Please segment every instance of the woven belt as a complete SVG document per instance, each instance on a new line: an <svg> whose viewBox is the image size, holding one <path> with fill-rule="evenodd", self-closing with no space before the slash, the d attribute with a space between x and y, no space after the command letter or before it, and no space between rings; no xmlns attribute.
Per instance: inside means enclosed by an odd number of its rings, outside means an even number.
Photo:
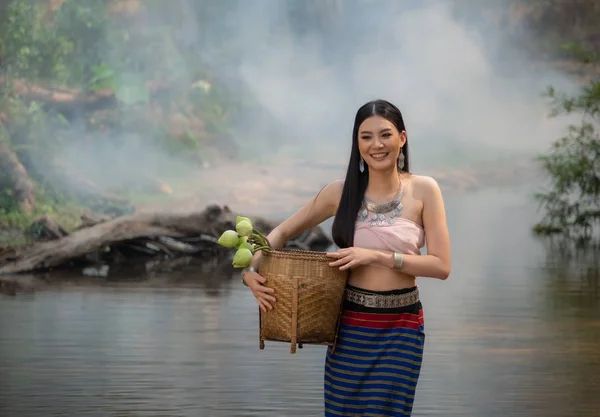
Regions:
<svg viewBox="0 0 600 417"><path fill-rule="evenodd" d="M347 288L345 291L345 299L351 302L365 307L378 308L395 308L406 307L414 304L419 301L419 293L418 288L406 293L386 295L376 294L367 294Z"/></svg>

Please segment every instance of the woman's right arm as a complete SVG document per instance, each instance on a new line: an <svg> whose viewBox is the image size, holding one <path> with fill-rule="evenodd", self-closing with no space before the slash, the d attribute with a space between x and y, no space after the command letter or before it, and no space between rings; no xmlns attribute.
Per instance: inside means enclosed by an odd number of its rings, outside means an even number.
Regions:
<svg viewBox="0 0 600 417"><path fill-rule="evenodd" d="M342 192L343 181L339 180L331 183L324 187L321 191L299 210L290 217L273 229L267 236L271 246L275 249L279 249L283 247L288 240L318 225L327 219L335 215L338 207ZM262 311L272 310L272 304L276 302L273 289L263 285L266 280L256 272L245 272L242 278L245 283L252 291ZM262 255L260 251L254 255L251 265L254 269L258 269Z"/></svg>

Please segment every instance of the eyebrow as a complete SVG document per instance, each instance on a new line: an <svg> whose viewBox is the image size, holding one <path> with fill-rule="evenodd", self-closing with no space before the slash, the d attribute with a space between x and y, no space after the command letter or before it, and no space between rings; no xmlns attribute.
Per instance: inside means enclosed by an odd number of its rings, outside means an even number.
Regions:
<svg viewBox="0 0 600 417"><path fill-rule="evenodd" d="M380 133L387 132L385 131L390 131L393 129L389 128L385 128L381 130ZM372 132L370 131L361 131L360 134L372 134Z"/></svg>

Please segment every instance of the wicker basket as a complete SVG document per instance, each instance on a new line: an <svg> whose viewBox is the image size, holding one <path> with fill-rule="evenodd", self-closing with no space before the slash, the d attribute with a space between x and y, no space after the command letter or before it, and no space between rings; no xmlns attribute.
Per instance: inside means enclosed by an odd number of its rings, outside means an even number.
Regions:
<svg viewBox="0 0 600 417"><path fill-rule="evenodd" d="M324 252L319 252L299 250L278 250L269 252L264 251L259 273L266 279L265 285L274 289L277 300L272 310L265 313L259 310L260 318L260 349L264 349L264 340L286 342L291 343L290 352L295 354L297 345L301 348L303 344L332 345L335 341L348 273L328 264L333 261Z"/></svg>

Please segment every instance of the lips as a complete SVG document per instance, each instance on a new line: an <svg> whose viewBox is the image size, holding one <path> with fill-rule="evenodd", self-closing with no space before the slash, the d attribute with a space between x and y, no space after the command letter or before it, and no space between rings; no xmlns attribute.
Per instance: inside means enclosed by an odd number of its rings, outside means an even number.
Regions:
<svg viewBox="0 0 600 417"><path fill-rule="evenodd" d="M382 160L386 158L389 154L389 152L384 152L380 153L376 153L370 154L371 158L372 158L376 160Z"/></svg>

